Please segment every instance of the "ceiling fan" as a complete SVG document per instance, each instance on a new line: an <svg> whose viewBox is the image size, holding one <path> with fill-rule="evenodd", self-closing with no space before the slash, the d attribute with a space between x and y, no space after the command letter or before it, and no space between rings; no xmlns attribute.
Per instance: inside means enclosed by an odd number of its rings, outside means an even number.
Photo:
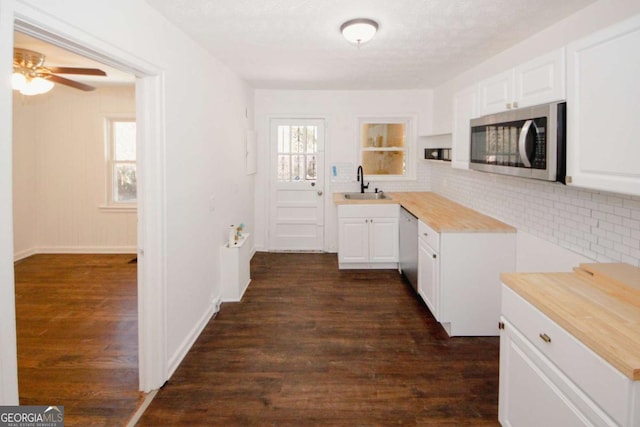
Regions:
<svg viewBox="0 0 640 427"><path fill-rule="evenodd" d="M12 83L13 89L18 90L25 95L34 95L44 93L50 90L54 86L54 82L84 91L94 91L95 87L57 75L59 74L76 75L107 76L105 72L96 68L82 68L68 67L44 66L45 56L38 52L20 48L14 48L14 55Z"/></svg>

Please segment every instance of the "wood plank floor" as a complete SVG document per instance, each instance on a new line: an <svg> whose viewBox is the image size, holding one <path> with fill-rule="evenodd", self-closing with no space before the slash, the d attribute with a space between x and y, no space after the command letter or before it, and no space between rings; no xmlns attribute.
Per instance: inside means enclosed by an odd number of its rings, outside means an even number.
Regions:
<svg viewBox="0 0 640 427"><path fill-rule="evenodd" d="M395 271L339 271L335 254L277 254L257 253L252 262L252 282L241 303L224 303L216 318L210 322L171 380L159 392L139 422L138 426L178 425L245 426L392 426L426 426L497 425L497 406L499 338L491 337L449 339L424 306Z"/></svg>
<svg viewBox="0 0 640 427"><path fill-rule="evenodd" d="M65 426L124 426L144 397L138 391L137 305L136 264L129 263L136 255L75 255L36 255L17 262L15 268L19 390L20 403L24 405L65 405Z"/></svg>

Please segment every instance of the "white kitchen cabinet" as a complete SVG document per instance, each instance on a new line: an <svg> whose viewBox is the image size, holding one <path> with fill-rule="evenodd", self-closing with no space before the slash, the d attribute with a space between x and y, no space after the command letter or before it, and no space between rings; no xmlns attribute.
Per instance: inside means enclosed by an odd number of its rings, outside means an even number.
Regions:
<svg viewBox="0 0 640 427"><path fill-rule="evenodd" d="M536 58L487 79L479 83L479 116L556 101L564 100L566 95L565 49L561 48Z"/></svg>
<svg viewBox="0 0 640 427"><path fill-rule="evenodd" d="M640 14L632 18L583 38L567 46L568 89L567 94L567 185L635 195L640 195L640 143L640 101Z"/></svg>
<svg viewBox="0 0 640 427"><path fill-rule="evenodd" d="M399 252L399 204L389 204L371 205L360 204L356 205L338 205L338 257L340 269L393 268L397 268Z"/></svg>
<svg viewBox="0 0 640 427"><path fill-rule="evenodd" d="M470 158L470 119L477 117L478 89L475 85L458 92L454 95L453 106L453 115L452 150L452 167L460 169L468 169Z"/></svg>
<svg viewBox="0 0 640 427"><path fill-rule="evenodd" d="M542 104L557 101L563 101L566 97L566 58L565 49L561 48L544 55L537 57L530 61L516 67L514 71L514 101L517 105L512 104L512 108L520 108Z"/></svg>
<svg viewBox="0 0 640 427"><path fill-rule="evenodd" d="M429 245L426 239L420 235L418 242L418 293L426 304L436 319L439 317L438 291L440 286L439 281L439 263L437 251Z"/></svg>
<svg viewBox="0 0 640 427"><path fill-rule="evenodd" d="M497 321L500 315L500 272L515 271L516 234L496 232L448 232L438 233L422 221L419 221L419 246L418 291L436 319L440 322L449 336L493 336L498 335Z"/></svg>
<svg viewBox="0 0 640 427"><path fill-rule="evenodd" d="M511 109L514 97L514 69L508 70L486 79L479 83L479 115L481 116Z"/></svg>
<svg viewBox="0 0 640 427"><path fill-rule="evenodd" d="M609 426L639 426L640 418L637 406L639 402L640 383L632 381L529 303L508 287L502 285L502 306L500 352L499 421L504 426Z"/></svg>

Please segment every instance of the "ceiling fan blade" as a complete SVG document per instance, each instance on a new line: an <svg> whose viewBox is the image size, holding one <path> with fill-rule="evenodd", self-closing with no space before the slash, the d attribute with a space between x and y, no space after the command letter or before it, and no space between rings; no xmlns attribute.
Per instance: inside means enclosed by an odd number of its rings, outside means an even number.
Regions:
<svg viewBox="0 0 640 427"><path fill-rule="evenodd" d="M82 83L68 79L56 75L51 74L47 78L53 82L61 84L85 91L91 91L95 90L95 87Z"/></svg>
<svg viewBox="0 0 640 427"><path fill-rule="evenodd" d="M102 70L94 68L86 68L66 67L62 67L48 66L46 67L51 73L62 74L77 74L82 75L103 76L108 75Z"/></svg>

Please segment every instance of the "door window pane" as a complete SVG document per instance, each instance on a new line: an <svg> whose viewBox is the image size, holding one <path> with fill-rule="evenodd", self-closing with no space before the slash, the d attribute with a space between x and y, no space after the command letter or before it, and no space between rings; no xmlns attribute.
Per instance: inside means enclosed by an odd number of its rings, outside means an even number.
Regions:
<svg viewBox="0 0 640 427"><path fill-rule="evenodd" d="M290 155L278 155L278 181L290 181Z"/></svg>
<svg viewBox="0 0 640 427"><path fill-rule="evenodd" d="M277 161L278 169L277 178L279 182L289 182L312 181L317 179L316 161L318 130L317 126L278 126L277 131L277 139L278 153Z"/></svg>

